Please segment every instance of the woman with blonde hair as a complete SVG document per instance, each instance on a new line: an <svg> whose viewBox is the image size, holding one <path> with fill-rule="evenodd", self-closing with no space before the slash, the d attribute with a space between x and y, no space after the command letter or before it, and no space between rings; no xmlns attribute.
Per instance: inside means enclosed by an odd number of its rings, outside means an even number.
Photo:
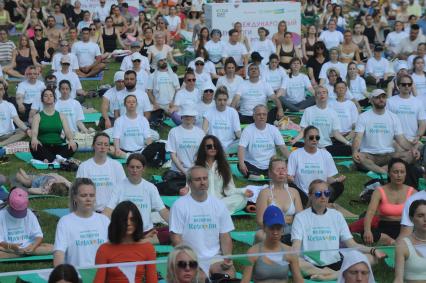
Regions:
<svg viewBox="0 0 426 283"><path fill-rule="evenodd" d="M198 267L198 258L196 254L192 248L186 245L179 245L174 248L174 250L169 254L167 262L167 283L189 283L198 282L198 278L200 271Z"/></svg>

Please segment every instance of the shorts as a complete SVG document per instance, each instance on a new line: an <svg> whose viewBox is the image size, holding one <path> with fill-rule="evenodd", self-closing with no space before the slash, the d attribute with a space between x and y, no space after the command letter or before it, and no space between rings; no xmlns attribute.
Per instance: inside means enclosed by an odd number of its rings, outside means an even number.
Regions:
<svg viewBox="0 0 426 283"><path fill-rule="evenodd" d="M54 179L54 177L47 175L30 175L32 179L31 187L34 188L40 188L48 182L49 180Z"/></svg>

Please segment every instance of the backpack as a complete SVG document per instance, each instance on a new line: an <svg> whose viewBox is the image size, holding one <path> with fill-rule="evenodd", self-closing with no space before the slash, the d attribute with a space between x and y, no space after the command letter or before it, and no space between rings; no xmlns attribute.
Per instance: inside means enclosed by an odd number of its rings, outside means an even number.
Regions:
<svg viewBox="0 0 426 283"><path fill-rule="evenodd" d="M359 195L359 200L351 200L350 203L352 205L358 204L360 203L369 204L372 195L376 188L377 188L385 184L386 180L380 179L375 178L375 179L370 180L364 184L364 188L363 189Z"/></svg>
<svg viewBox="0 0 426 283"><path fill-rule="evenodd" d="M159 142L153 142L145 148L142 152L142 153L146 159L147 163L148 166L156 168L160 168L165 162L166 157L165 159L166 152L165 147L165 143Z"/></svg>

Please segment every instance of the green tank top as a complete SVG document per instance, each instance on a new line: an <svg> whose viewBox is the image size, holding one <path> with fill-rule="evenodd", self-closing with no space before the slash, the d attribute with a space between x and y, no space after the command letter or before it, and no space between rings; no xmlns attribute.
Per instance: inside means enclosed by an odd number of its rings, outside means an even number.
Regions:
<svg viewBox="0 0 426 283"><path fill-rule="evenodd" d="M60 145L65 143L65 140L61 136L63 129L62 121L61 121L59 112L55 111L53 115L49 116L43 111L40 112L40 118L38 138L41 143L45 145Z"/></svg>

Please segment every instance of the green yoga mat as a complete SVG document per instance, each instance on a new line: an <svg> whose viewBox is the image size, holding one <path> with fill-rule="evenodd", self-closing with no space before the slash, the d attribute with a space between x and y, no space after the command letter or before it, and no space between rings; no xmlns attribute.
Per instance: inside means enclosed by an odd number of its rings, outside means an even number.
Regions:
<svg viewBox="0 0 426 283"><path fill-rule="evenodd" d="M61 198L61 196L53 195L29 195L28 198L31 199L36 199L51 198Z"/></svg>
<svg viewBox="0 0 426 283"><path fill-rule="evenodd" d="M84 118L83 123L94 123L99 121L102 116L102 114L98 112L94 113L86 113L84 114Z"/></svg>
<svg viewBox="0 0 426 283"><path fill-rule="evenodd" d="M33 256L27 256L15 258L10 258L0 259L0 263L18 262L22 262L41 261L48 261L53 260L53 255L37 255Z"/></svg>
<svg viewBox="0 0 426 283"><path fill-rule="evenodd" d="M67 208L51 208L49 209L44 209L43 212L45 212L50 215L56 216L56 217L60 218L70 213L70 210Z"/></svg>
<svg viewBox="0 0 426 283"><path fill-rule="evenodd" d="M177 126L172 119L168 118L164 120L163 123L168 126L172 128L176 127Z"/></svg>
<svg viewBox="0 0 426 283"><path fill-rule="evenodd" d="M231 171L232 173L237 179L245 181L262 182L266 182L270 180L271 179L265 178L261 180L256 180L245 178L243 174L239 171L238 166L237 164L230 164Z"/></svg>
<svg viewBox="0 0 426 283"><path fill-rule="evenodd" d="M280 130L280 133L284 136L288 136L292 138L296 137L298 135L298 131L296 130Z"/></svg>
<svg viewBox="0 0 426 283"><path fill-rule="evenodd" d="M317 282L326 283L336 283L337 281L338 280L323 281L318 280L304 279L304 282L307 283L319 283Z"/></svg>
<svg viewBox="0 0 426 283"><path fill-rule="evenodd" d="M286 111L284 114L288 116L302 116L303 114L303 112L290 112Z"/></svg>
<svg viewBox="0 0 426 283"><path fill-rule="evenodd" d="M388 177L387 174L383 173L381 174L382 173L377 173L372 171L368 171L366 175L371 178L374 179L380 179L387 180Z"/></svg>
<svg viewBox="0 0 426 283"><path fill-rule="evenodd" d="M173 246L169 245L154 245L156 253L159 254L164 254L169 253L173 250Z"/></svg>
<svg viewBox="0 0 426 283"><path fill-rule="evenodd" d="M161 196L161 198L163 202L165 205L166 206L170 208L179 197L180 196Z"/></svg>
<svg viewBox="0 0 426 283"><path fill-rule="evenodd" d="M394 268L395 266L395 247L393 246L389 246L387 247L380 247L379 249L388 255L387 256L385 259L385 263L391 268Z"/></svg>
<svg viewBox="0 0 426 283"><path fill-rule="evenodd" d="M30 162L33 157L31 153L29 152L17 152L16 154L15 152L15 157L25 162L30 164L35 168L39 170L55 169L59 169L61 165L57 164L46 164L32 163Z"/></svg>
<svg viewBox="0 0 426 283"><path fill-rule="evenodd" d="M81 277L83 283L84 282L93 282L96 274L96 269L81 269L78 271ZM47 281L42 278L37 274L27 274L25 275L21 275L20 274L19 279L24 282L37 283L47 283Z"/></svg>
<svg viewBox="0 0 426 283"><path fill-rule="evenodd" d="M344 160L346 161L341 161L336 163L336 165L343 166L349 169L351 169L351 168L353 165L353 161L351 160Z"/></svg>
<svg viewBox="0 0 426 283"><path fill-rule="evenodd" d="M352 159L352 156L332 156L333 159Z"/></svg>
<svg viewBox="0 0 426 283"><path fill-rule="evenodd" d="M233 156L231 157L227 157L227 161L230 163L234 163L238 162L238 157L237 156Z"/></svg>
<svg viewBox="0 0 426 283"><path fill-rule="evenodd" d="M233 231L229 233L231 234L230 235L233 240L252 246L254 244L255 236L256 231Z"/></svg>

